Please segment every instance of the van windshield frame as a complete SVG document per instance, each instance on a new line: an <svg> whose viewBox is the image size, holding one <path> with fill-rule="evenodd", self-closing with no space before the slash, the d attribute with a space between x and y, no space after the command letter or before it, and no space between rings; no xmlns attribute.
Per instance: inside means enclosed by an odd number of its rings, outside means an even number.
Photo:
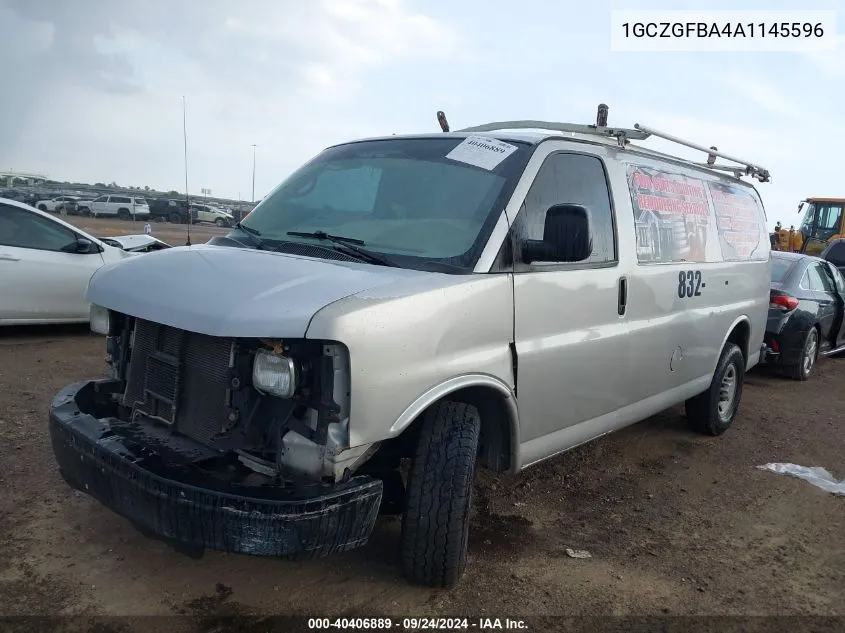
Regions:
<svg viewBox="0 0 845 633"><path fill-rule="evenodd" d="M261 242L280 252L300 252L304 244L326 252L326 258L332 259L330 243L288 233L322 232L363 241L367 251L381 255L393 265L404 268L466 274L472 272L519 180L535 148L535 144L507 139L503 141L516 148L491 170L447 157L467 137L445 135L357 141L328 148L300 168L269 193L241 223L246 230L236 227L232 232L232 237L249 239L247 234L260 235Z"/></svg>

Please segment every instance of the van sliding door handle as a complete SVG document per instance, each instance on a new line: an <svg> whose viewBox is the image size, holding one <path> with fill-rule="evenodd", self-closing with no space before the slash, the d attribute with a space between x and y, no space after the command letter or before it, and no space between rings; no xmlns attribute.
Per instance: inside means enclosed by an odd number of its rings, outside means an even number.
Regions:
<svg viewBox="0 0 845 633"><path fill-rule="evenodd" d="M618 300L618 316L624 316L626 312L627 304L627 296L628 292L627 283L627 278L623 277L619 279Z"/></svg>
<svg viewBox="0 0 845 633"><path fill-rule="evenodd" d="M6 253L0 253L0 261L19 261L19 258L17 258L10 254Z"/></svg>

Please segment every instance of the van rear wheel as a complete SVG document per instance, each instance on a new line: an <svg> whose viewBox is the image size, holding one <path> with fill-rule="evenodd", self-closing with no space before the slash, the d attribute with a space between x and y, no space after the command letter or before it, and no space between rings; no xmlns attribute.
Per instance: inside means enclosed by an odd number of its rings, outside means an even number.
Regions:
<svg viewBox="0 0 845 633"><path fill-rule="evenodd" d="M404 572L410 582L433 587L450 587L456 584L463 572L466 562L473 481L481 423L480 417L475 407L461 402L444 401L434 405L425 413L408 477L406 505L402 523L401 546L401 559Z"/></svg>
<svg viewBox="0 0 845 633"><path fill-rule="evenodd" d="M743 388L745 369L745 359L739 347L732 343L728 343L723 351L712 379L710 388L705 392L686 401L685 409L690 426L697 432L713 436L720 435L726 431L733 421L738 411Z"/></svg>

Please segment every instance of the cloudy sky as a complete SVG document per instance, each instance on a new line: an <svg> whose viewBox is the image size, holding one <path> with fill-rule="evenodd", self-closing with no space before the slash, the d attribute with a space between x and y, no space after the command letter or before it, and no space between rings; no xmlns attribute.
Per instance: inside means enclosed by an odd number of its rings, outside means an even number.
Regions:
<svg viewBox="0 0 845 633"><path fill-rule="evenodd" d="M640 122L762 164L772 170L773 182L759 186L771 222L798 223L797 202L808 195L845 195L845 162L841 157L845 132L845 11L839 10L837 53L626 53L610 51L610 10L630 7L624 2L553 0L0 0L0 57L4 75L0 114L0 168L47 173L51 178L183 190L182 95L187 98L189 181L191 193L210 187L214 195L251 198L253 144L257 144L255 195L260 198L301 163L331 143L362 136L438 130L435 112L444 109L453 128L504 119L538 119L592 123L598 102L609 103L611 125L628 126ZM729 9L734 2L635 2L639 9ZM743 9L791 9L805 3L745 0ZM842 0L818 0L814 9L836 9Z"/></svg>

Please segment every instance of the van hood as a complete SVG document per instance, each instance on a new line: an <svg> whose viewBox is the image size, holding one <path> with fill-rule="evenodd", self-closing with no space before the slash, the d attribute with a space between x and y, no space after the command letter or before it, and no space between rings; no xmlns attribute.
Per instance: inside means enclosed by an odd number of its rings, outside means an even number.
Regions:
<svg viewBox="0 0 845 633"><path fill-rule="evenodd" d="M432 273L351 262L321 260L279 253L220 246L201 245L188 247L177 247L127 258L99 269L91 278L85 296L86 301L132 316L211 336L240 337L303 337L313 315L327 305L354 294L404 279L433 275Z"/></svg>

